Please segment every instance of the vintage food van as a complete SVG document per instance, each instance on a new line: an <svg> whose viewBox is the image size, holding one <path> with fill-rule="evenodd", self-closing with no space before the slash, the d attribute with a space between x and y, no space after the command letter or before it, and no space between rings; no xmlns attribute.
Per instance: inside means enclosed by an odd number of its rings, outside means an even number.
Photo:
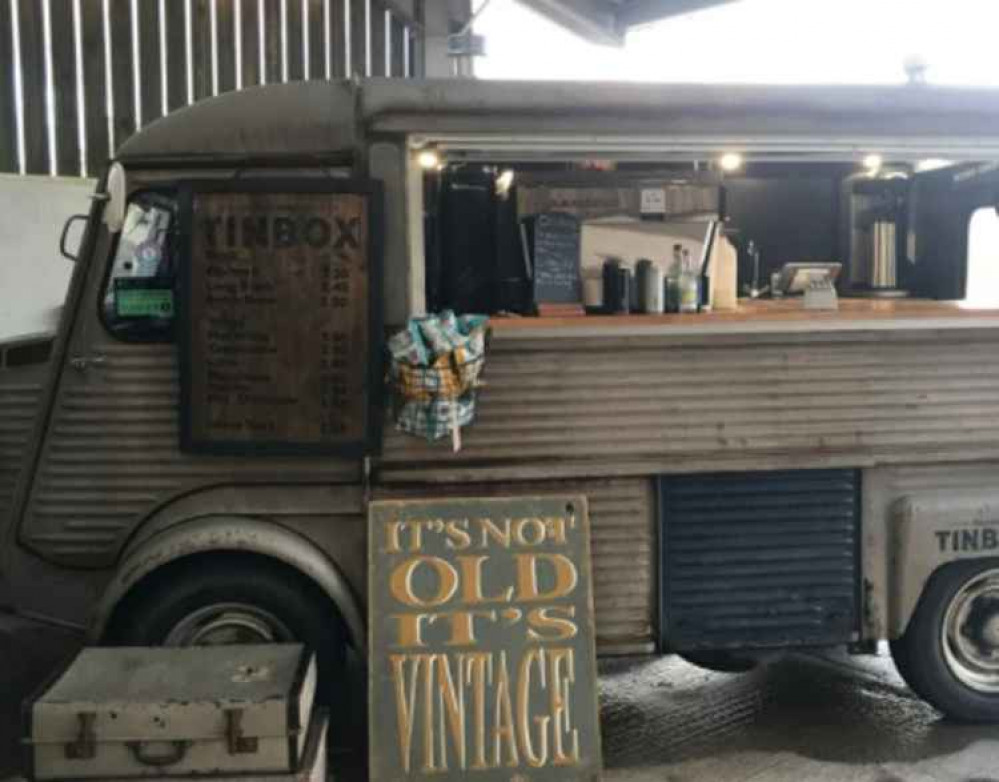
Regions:
<svg viewBox="0 0 999 782"><path fill-rule="evenodd" d="M381 81L274 85L221 96L163 118L127 141L94 197L58 333L0 344L0 604L15 612L80 629L102 643L187 645L303 639L323 651L330 677L347 646L365 651L366 504L372 499L584 493L590 508L598 652L605 655L677 653L707 666L736 667L780 649L840 645L864 654L885 638L911 687L949 715L976 721L999 717L999 305L989 310L987 257L999 192L999 92L924 87L799 88ZM185 434L182 371L191 348L180 320L193 318L182 280L195 272L182 222L193 196L335 192L357 185L381 215L369 224L382 275L369 277L377 320L359 387L371 399L349 423L362 431L363 446L339 455L267 449L203 449ZM842 263L837 311L805 311L801 299L742 298L735 312L533 318L517 227L525 216L551 209L669 237L675 224L717 217L742 255L739 284L760 288L773 271L793 262ZM400 433L380 395L380 329L390 334L413 316L446 308L494 315L475 423L463 430L461 450ZM892 274L873 279L871 239L887 225ZM584 267L602 261L583 246Z"/></svg>

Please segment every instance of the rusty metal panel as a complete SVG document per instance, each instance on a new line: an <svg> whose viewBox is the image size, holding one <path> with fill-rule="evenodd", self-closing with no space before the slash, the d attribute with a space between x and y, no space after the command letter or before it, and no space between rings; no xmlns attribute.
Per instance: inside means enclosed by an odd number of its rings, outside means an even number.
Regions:
<svg viewBox="0 0 999 782"><path fill-rule="evenodd" d="M583 495L383 501L371 503L369 535L369 694L371 734L381 739L371 744L370 766L372 781L477 776L486 780L520 779L598 780L601 764L587 504Z"/></svg>
<svg viewBox="0 0 999 782"><path fill-rule="evenodd" d="M431 498L436 497L533 495L555 493L578 493L587 496L590 521L597 645L600 655L619 655L649 653L655 649L657 620L657 548L655 487L652 479L618 479L614 480L526 482L412 487L399 488L383 487L376 490L375 499Z"/></svg>
<svg viewBox="0 0 999 782"><path fill-rule="evenodd" d="M496 332L489 352L476 422L463 432L463 451L454 454L393 430L386 435L382 476L386 480L427 478L435 481L585 475L602 476L754 469L853 467L916 461L965 461L999 453L999 332L990 329L938 331L912 329L907 331L630 337L610 333L576 339L510 339Z"/></svg>

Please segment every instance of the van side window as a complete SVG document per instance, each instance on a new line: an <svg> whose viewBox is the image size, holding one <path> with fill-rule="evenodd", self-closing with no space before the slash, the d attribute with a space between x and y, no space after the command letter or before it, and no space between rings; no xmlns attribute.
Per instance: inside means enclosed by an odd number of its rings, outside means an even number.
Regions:
<svg viewBox="0 0 999 782"><path fill-rule="evenodd" d="M175 242L177 216L175 199L163 193L144 192L133 197L128 206L123 227L118 239L105 286L101 307L104 323L114 335L126 340L145 341L170 341L173 336L176 285Z"/></svg>

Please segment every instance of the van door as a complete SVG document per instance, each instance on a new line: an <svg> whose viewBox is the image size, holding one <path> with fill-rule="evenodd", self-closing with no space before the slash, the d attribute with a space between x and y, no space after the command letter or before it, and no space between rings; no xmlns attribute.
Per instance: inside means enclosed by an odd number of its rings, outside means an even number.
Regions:
<svg viewBox="0 0 999 782"><path fill-rule="evenodd" d="M183 477L166 466L179 460L176 423L176 356L173 348L176 200L169 190L135 192L130 199L121 233L111 237L102 227L73 318L72 328L44 441L19 533L21 543L45 559L74 567L94 568L110 565L137 521L165 492L179 487Z"/></svg>

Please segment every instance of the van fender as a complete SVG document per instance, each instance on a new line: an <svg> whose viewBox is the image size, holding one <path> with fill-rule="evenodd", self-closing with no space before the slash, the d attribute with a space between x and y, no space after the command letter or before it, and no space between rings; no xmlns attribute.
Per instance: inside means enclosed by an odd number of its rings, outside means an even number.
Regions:
<svg viewBox="0 0 999 782"><path fill-rule="evenodd" d="M891 527L894 540L891 557L891 593L889 597L889 636L894 639L903 635L915 610L927 581L941 567L952 562L973 559L993 558L999 555L999 492L972 491L944 491L906 496L895 501L890 508Z"/></svg>
<svg viewBox="0 0 999 782"><path fill-rule="evenodd" d="M96 641L104 635L115 609L121 601L142 579L164 566L191 555L214 552L246 552L269 557L292 567L316 583L340 610L355 648L363 651L366 647L366 636L362 610L353 591L334 563L314 544L298 533L279 524L261 519L233 516L209 516L182 522L142 540L127 553L98 603L89 628L89 640Z"/></svg>

